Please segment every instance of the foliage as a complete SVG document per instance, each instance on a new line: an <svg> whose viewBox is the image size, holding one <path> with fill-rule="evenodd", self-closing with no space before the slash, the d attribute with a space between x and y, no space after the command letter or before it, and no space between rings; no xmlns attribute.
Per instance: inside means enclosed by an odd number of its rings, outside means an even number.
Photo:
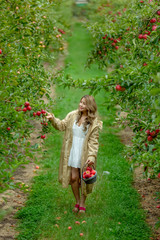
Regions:
<svg viewBox="0 0 160 240"><path fill-rule="evenodd" d="M80 87L85 89L90 88L92 92L97 92L102 89L112 92L112 105L119 104L122 111L128 112L127 122L134 132L133 143L132 147L127 148L126 157L132 159L132 166L144 165L144 172L147 177L152 176L156 176L160 170L160 134L159 130L160 112L160 75L159 71L160 67L159 54L160 47L159 43L160 29L160 22L159 18L160 12L159 2L155 0L151 1L141 1L133 0L129 2L124 0L118 1L106 1L101 0L97 1L90 1L89 8L90 14L85 24L86 28L90 31L93 39L94 45L87 62L88 67L95 62L98 62L101 69L108 68L107 74L102 77L93 78L89 80L79 79L73 80L70 76L66 77L56 78L66 86ZM118 123L121 127L125 123L124 119L119 119ZM150 133L145 133L148 129Z"/></svg>
<svg viewBox="0 0 160 240"><path fill-rule="evenodd" d="M46 108L46 106L42 98L43 96L48 97L50 102L48 105L52 103L53 105L53 100L49 98L48 94L50 89L50 85L53 78L51 74L45 70L43 62L49 59L54 63L58 54L64 50L65 38L64 40L65 33L69 32L72 1L67 1L67 3L63 0L59 1L45 0L36 1L30 0L29 1L23 0L17 0L13 1L0 1L0 8L1 12L0 51L1 84L0 85L0 124L1 122L0 133L1 137L0 142L0 177L2 182L0 184L2 188L7 185L10 180L11 174L16 167L25 160L27 156L31 157L33 152L27 139L29 137L33 127L31 120L33 116L33 112ZM24 105L27 100L30 104L31 108L26 111L24 109Z"/></svg>

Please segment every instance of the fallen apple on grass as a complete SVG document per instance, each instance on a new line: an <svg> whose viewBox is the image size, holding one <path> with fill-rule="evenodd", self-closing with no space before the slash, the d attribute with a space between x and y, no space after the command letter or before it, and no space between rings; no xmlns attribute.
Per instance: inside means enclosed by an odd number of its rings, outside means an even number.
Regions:
<svg viewBox="0 0 160 240"><path fill-rule="evenodd" d="M79 221L75 221L75 224L80 225L80 222Z"/></svg>
<svg viewBox="0 0 160 240"><path fill-rule="evenodd" d="M84 220L83 219L82 224L87 222Z"/></svg>

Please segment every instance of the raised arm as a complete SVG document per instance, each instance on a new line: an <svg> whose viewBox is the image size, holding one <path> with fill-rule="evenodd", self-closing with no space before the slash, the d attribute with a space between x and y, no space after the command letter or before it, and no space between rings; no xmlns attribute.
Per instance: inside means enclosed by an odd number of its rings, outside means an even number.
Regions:
<svg viewBox="0 0 160 240"><path fill-rule="evenodd" d="M61 119L55 117L54 114L48 113L47 111L47 115L46 118L50 121L51 121L52 124L54 128L61 131L65 131L67 122L71 114L72 113L68 113L66 117L62 120L59 120Z"/></svg>

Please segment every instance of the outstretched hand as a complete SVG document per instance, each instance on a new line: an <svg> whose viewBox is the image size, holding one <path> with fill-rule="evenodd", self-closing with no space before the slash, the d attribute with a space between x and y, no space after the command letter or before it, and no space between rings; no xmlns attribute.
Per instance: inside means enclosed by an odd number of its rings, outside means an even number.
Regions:
<svg viewBox="0 0 160 240"><path fill-rule="evenodd" d="M48 114L44 117L47 117L45 118L49 120L53 119L53 117L51 113L47 112L45 113Z"/></svg>

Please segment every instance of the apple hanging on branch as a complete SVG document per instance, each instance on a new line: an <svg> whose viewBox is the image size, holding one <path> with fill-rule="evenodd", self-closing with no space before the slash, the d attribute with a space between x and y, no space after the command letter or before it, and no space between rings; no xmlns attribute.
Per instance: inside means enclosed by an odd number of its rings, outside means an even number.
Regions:
<svg viewBox="0 0 160 240"><path fill-rule="evenodd" d="M117 84L115 88L116 90L117 91L121 91L121 92L125 91L125 88L121 86L118 84L118 86Z"/></svg>

